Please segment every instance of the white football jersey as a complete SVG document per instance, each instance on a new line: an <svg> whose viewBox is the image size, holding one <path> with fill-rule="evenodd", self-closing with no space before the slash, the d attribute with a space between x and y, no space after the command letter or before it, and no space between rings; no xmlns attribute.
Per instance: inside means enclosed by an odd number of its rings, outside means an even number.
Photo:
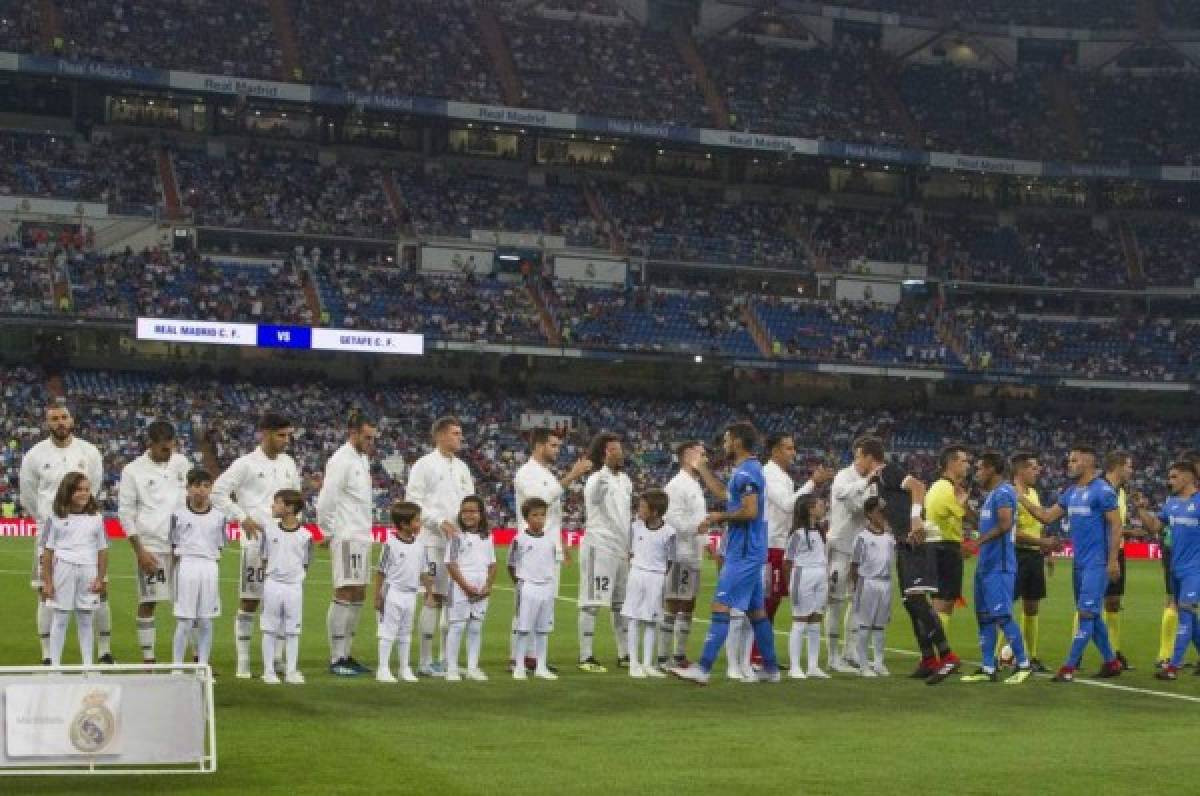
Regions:
<svg viewBox="0 0 1200 796"><path fill-rule="evenodd" d="M831 488L830 521L827 543L829 547L842 553L851 553L856 537L865 524L863 509L866 500L872 493L871 483L851 465L840 470L833 480Z"/></svg>
<svg viewBox="0 0 1200 796"><path fill-rule="evenodd" d="M464 577L485 576L490 566L496 562L493 540L490 535L485 539L476 533L461 533L451 540L446 553L445 560L446 565L456 563Z"/></svg>
<svg viewBox="0 0 1200 796"><path fill-rule="evenodd" d="M22 507L39 523L43 523L53 514L53 503L59 486L64 476L71 472L82 472L88 477L93 495L97 495L103 484L103 459L97 448L90 443L73 436L71 441L66 447L59 447L49 438L42 440L30 448L22 459L19 478L19 490Z"/></svg>
<svg viewBox="0 0 1200 796"><path fill-rule="evenodd" d="M627 556L632 516L632 482L626 473L612 471L606 466L588 476L584 489L585 507L585 531L582 543L584 547L601 550L617 557Z"/></svg>
<svg viewBox="0 0 1200 796"><path fill-rule="evenodd" d="M226 517L211 507L206 512L198 513L186 505L171 514L169 540L175 555L181 558L199 558L218 561L226 541Z"/></svg>
<svg viewBox="0 0 1200 796"><path fill-rule="evenodd" d="M212 501L215 508L232 520L240 523L250 516L265 528L274 522L271 513L275 494L282 489L301 490L302 484L296 464L290 455L282 453L273 458L267 457L260 447L237 459L213 482Z"/></svg>
<svg viewBox="0 0 1200 796"><path fill-rule="evenodd" d="M359 452L348 442L336 451L327 462L322 486L316 502L317 518L319 526L331 536L371 541L374 497L369 458Z"/></svg>
<svg viewBox="0 0 1200 796"><path fill-rule="evenodd" d="M554 581L558 570L554 541L549 534L544 533L540 536L534 536L522 531L515 539L510 550L510 563L514 566L517 579L525 583L546 584Z"/></svg>
<svg viewBox="0 0 1200 796"><path fill-rule="evenodd" d="M411 541L402 540L394 534L390 534L382 546L377 571L382 575L389 590L393 589L399 592L415 593L421 589L421 576L427 571L426 549L424 545L417 543L415 538Z"/></svg>
<svg viewBox="0 0 1200 796"><path fill-rule="evenodd" d="M667 484L664 490L669 498L668 509L663 519L676 530L676 559L679 563L697 567L700 563L706 540L705 535L697 533L697 529L707 515L707 506L704 493L700 483L695 477L681 469Z"/></svg>
<svg viewBox="0 0 1200 796"><path fill-rule="evenodd" d="M422 531L421 536L424 545L442 549L446 548L447 540L441 526L443 522L455 523L463 499L475 493L475 486L468 467L462 460L454 456L448 457L434 450L417 460L411 468L406 486L405 500L421 506Z"/></svg>
<svg viewBox="0 0 1200 796"><path fill-rule="evenodd" d="M56 560L78 565L96 565L99 551L108 548L108 540L104 529L103 518L98 514L71 514L64 518L50 515L43 537L43 548L52 551Z"/></svg>
<svg viewBox="0 0 1200 796"><path fill-rule="evenodd" d="M826 552L824 540L818 529L796 529L789 538L784 557L786 561L791 561L794 567L803 568L824 567L826 563Z"/></svg>
<svg viewBox="0 0 1200 796"><path fill-rule="evenodd" d="M561 556L562 545L561 534L563 524L562 515L562 498L564 491L557 476L548 468L531 456L516 472L514 478L514 495L517 512L516 521L518 532L526 530L527 524L519 509L529 498L538 497L545 501L548 505L544 527L545 532L555 540Z"/></svg>
<svg viewBox="0 0 1200 796"><path fill-rule="evenodd" d="M666 523L655 529L651 529L639 519L632 524L630 547L632 554L631 566L636 569L664 575L676 556L676 530Z"/></svg>
<svg viewBox="0 0 1200 796"><path fill-rule="evenodd" d="M281 583L295 584L303 582L312 556L313 538L310 532L302 525L294 530L284 530L277 520L272 520L260 537L260 555L266 561L265 578Z"/></svg>
<svg viewBox="0 0 1200 796"><path fill-rule="evenodd" d="M890 579L891 564L894 558L895 538L889 533L876 534L864 529L858 535L855 542L851 561L858 565L859 577L866 579Z"/></svg>
<svg viewBox="0 0 1200 796"><path fill-rule="evenodd" d="M169 532L172 514L182 506L186 498L186 478L191 465L186 457L177 453L172 454L166 462L160 464L152 460L147 452L125 465L122 470L118 488L118 517L127 535L136 535L147 550L157 553L170 552Z"/></svg>

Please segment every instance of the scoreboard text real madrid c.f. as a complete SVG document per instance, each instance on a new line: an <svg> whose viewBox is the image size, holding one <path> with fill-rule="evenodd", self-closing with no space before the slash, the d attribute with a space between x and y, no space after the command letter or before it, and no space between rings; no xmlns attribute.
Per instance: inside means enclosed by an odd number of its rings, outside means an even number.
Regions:
<svg viewBox="0 0 1200 796"><path fill-rule="evenodd" d="M178 343L206 344L303 350L336 351L418 356L424 354L424 338L421 334L285 325L151 318L138 318L136 322L136 339Z"/></svg>

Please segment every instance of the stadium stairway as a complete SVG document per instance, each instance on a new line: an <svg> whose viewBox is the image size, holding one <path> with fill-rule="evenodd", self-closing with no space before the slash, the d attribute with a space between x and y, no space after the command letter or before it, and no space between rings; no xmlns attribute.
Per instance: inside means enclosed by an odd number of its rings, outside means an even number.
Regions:
<svg viewBox="0 0 1200 796"><path fill-rule="evenodd" d="M752 300L748 300L741 306L741 318L764 359L774 359L774 342L765 325L760 318Z"/></svg>
<svg viewBox="0 0 1200 796"><path fill-rule="evenodd" d="M1079 112L1079 102L1065 72L1059 71L1048 71L1043 79L1043 87L1051 102L1051 119L1066 136L1071 152L1082 159L1086 157L1087 142Z"/></svg>
<svg viewBox="0 0 1200 796"><path fill-rule="evenodd" d="M1145 279L1140 248L1136 233L1128 222L1122 219L1118 223L1118 228L1122 249L1127 265L1129 278L1132 285L1145 285Z"/></svg>
<svg viewBox="0 0 1200 796"><path fill-rule="evenodd" d="M627 253L627 246L619 226L607 211L597 195L592 184L585 182L582 186L584 197L593 218L602 228L608 231L610 239L610 250L613 254L622 255Z"/></svg>
<svg viewBox="0 0 1200 796"><path fill-rule="evenodd" d="M300 62L298 45L290 9L287 0L269 0L269 9L276 40L280 46L282 60L280 80L300 82L304 77Z"/></svg>
<svg viewBox="0 0 1200 796"><path fill-rule="evenodd" d="M883 98L892 119L903 132L907 145L913 148L924 149L926 137L924 132L902 99L897 87L899 70L899 63L890 56L877 52L868 58L868 79L875 91Z"/></svg>
<svg viewBox="0 0 1200 796"><path fill-rule="evenodd" d="M178 219L183 218L182 205L173 161L169 151L161 148L158 153L157 160L160 185L167 218L172 219Z"/></svg>
<svg viewBox="0 0 1200 796"><path fill-rule="evenodd" d="M54 0L39 0L38 6L39 14L41 43L48 51L57 52L56 42L61 41L62 33L62 28L60 12Z"/></svg>
<svg viewBox="0 0 1200 796"><path fill-rule="evenodd" d="M692 36L680 26L674 26L671 31L671 37L681 57L691 70L697 86L705 98L705 103L715 128L723 130L729 129L729 111L724 97L708 74L708 70Z"/></svg>
<svg viewBox="0 0 1200 796"><path fill-rule="evenodd" d="M489 3L480 3L475 5L479 28L485 46L491 59L506 104L512 106L521 106L524 96L524 88L516 68L505 34L494 10Z"/></svg>
<svg viewBox="0 0 1200 796"><path fill-rule="evenodd" d="M525 291L531 303L537 311L541 328L548 341L553 345L559 346L563 343L561 331L548 307L540 290L533 285L525 284Z"/></svg>

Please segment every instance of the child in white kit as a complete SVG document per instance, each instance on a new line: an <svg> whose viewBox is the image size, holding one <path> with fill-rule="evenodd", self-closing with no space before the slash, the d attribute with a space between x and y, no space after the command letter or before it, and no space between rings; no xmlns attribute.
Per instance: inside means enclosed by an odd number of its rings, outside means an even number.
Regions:
<svg viewBox="0 0 1200 796"><path fill-rule="evenodd" d="M828 504L816 495L807 494L797 499L794 509L793 526L784 555L784 577L788 584L793 620L789 638L790 678L797 679L813 678L828 679L829 675L819 668L818 664L821 641L821 621L826 608L830 587L824 538L818 527L824 519ZM808 644L807 657L807 674L801 666L801 656L806 639Z"/></svg>
<svg viewBox="0 0 1200 796"><path fill-rule="evenodd" d="M88 478L80 472L71 472L62 478L54 500L52 516L43 519L41 566L42 589L47 605L54 610L50 638L51 665L59 667L71 615L75 615L82 664L89 667L93 662L93 614L106 590L105 578L108 554L108 542L99 508L93 496Z"/></svg>
<svg viewBox="0 0 1200 796"><path fill-rule="evenodd" d="M423 583L429 582L426 546L415 543L421 528L421 510L419 505L409 502L395 502L390 512L394 530L384 543L375 577L375 607L378 613L378 660L376 678L379 682L392 683L399 682L390 669L391 650L396 645L399 665L399 679L405 682L416 682L418 678L411 669L410 652L414 619L417 607L417 597Z"/></svg>
<svg viewBox="0 0 1200 796"><path fill-rule="evenodd" d="M667 575L676 557L676 530L664 522L663 518L668 508L669 498L664 490L649 490L639 498L637 516L631 528L630 545L630 566L626 597L621 613L628 621L628 648L631 656L629 673L632 678L667 677L655 664L656 638L658 622L662 615L663 597ZM638 645L639 629L643 638L642 660L639 660Z"/></svg>
<svg viewBox="0 0 1200 796"><path fill-rule="evenodd" d="M467 638L467 679L486 682L487 676L479 667L482 638L482 624L487 612L490 593L495 578L496 564L494 547L483 501L478 496L468 496L462 501L457 520L460 534L450 540L445 561L451 585L448 601L447 668L446 679L453 682L462 680L458 665L459 650L465 630Z"/></svg>
<svg viewBox="0 0 1200 796"><path fill-rule="evenodd" d="M854 619L858 628L857 647L862 677L888 676L889 672L884 664L884 634L891 617L891 570L895 555L895 539L889 531L882 498L873 495L863 504L867 527L856 536L851 562L850 580L854 595ZM870 637L874 659L872 663L867 662L867 638Z"/></svg>
<svg viewBox="0 0 1200 796"><path fill-rule="evenodd" d="M188 640L195 633L198 664L209 664L213 634L212 620L220 615L218 561L225 543L226 517L213 509L210 499L213 479L209 472L196 468L188 472L186 504L171 515L169 538L175 560L176 579L174 601L176 627L173 643L173 663L183 663Z"/></svg>
<svg viewBox="0 0 1200 796"><path fill-rule="evenodd" d="M510 549L508 565L510 573L519 586L516 606L518 635L515 650L513 676L514 680L526 680L527 674L523 662L533 635L536 662L534 677L553 681L559 678L547 666L548 635L553 630L556 592L556 579L558 566L555 539L544 532L548 503L537 497L525 501L520 508L528 527L516 537Z"/></svg>
<svg viewBox="0 0 1200 796"><path fill-rule="evenodd" d="M302 628L303 600L303 583L312 558L313 536L301 523L299 517L304 505L303 496L298 490L284 489L275 493L272 511L274 520L260 536L260 553L264 563L263 609L260 621L264 667L263 683L277 685L280 681L274 669L276 643L285 642L286 671L284 680L290 684L303 684L305 680L298 667L299 636Z"/></svg>

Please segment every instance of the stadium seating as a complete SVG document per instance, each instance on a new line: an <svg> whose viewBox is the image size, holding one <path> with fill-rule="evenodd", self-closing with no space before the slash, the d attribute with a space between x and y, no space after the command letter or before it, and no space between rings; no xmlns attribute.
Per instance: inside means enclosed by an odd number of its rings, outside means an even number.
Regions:
<svg viewBox="0 0 1200 796"><path fill-rule="evenodd" d="M1132 224L1141 256L1145 280L1151 286L1192 286L1200 275L1200 231L1185 218L1174 217L1154 220L1141 218Z"/></svg>
<svg viewBox="0 0 1200 796"><path fill-rule="evenodd" d="M185 69L209 73L271 80L283 77L281 52L275 38L267 3L230 0L71 0L60 3L65 43L64 54L73 57L150 67Z"/></svg>
<svg viewBox="0 0 1200 796"><path fill-rule="evenodd" d="M19 0L0 0L0 50L19 52L32 52L38 46L40 27L37 4Z"/></svg>
<svg viewBox="0 0 1200 796"><path fill-rule="evenodd" d="M89 144L68 136L18 131L0 131L0 193L109 203L116 212L152 215L158 203L154 155L151 146L137 139L123 139L114 143L102 142Z"/></svg>
<svg viewBox="0 0 1200 796"><path fill-rule="evenodd" d="M1103 162L1154 163L1192 163L1200 154L1200 128L1195 121L1194 109L1200 100L1200 81L1194 73L1179 72L1138 77L1128 73L1079 75L1072 81L1080 107L1080 115L1087 141L1089 159Z"/></svg>
<svg viewBox="0 0 1200 796"><path fill-rule="evenodd" d="M290 0L306 80L358 90L495 103L500 101L498 85L492 73L470 3L465 0L353 0L331 3L320 0Z"/></svg>
<svg viewBox="0 0 1200 796"><path fill-rule="evenodd" d="M959 22L972 22L993 25L1022 25L1096 29L1132 29L1136 27L1135 8L1136 4L1122 0L1056 0L1052 3L1035 0L974 0L968 4L941 3L936 0L836 0L832 5L932 19L941 19L945 9L949 9L951 20ZM1186 7L1186 2L1175 1Z"/></svg>
<svg viewBox="0 0 1200 796"><path fill-rule="evenodd" d="M833 49L819 46L809 49L762 46L752 39L727 37L709 40L702 49L710 74L724 94L736 128L760 132L846 141L900 145L903 139L888 117L886 101L878 95L867 75L870 53L852 39L844 39Z"/></svg>
<svg viewBox="0 0 1200 796"><path fill-rule="evenodd" d="M1011 451L1022 447L1039 451L1046 470L1041 483L1050 495L1063 482L1066 451L1078 436L1078 418L1050 413L1004 416L983 411L954 413L868 411L801 406L746 406L699 400L666 400L550 392L528 400L503 392L475 392L411 385L367 389L313 379L292 383L250 383L132 373L72 370L65 373L66 396L76 414L81 436L97 442L105 456L105 488L101 495L106 510L115 510L115 484L121 465L141 452L141 430L155 417L167 417L180 429L184 451L197 460L203 438L214 447L220 466L256 445L252 419L268 407L286 411L297 427L292 449L311 497L326 459L344 440L343 419L352 406L365 410L380 421L379 461L399 456L410 464L427 449L427 432L433 417L453 413L463 420L467 444L464 454L495 523L513 523L511 477L528 453L513 421L522 411L542 410L573 417L579 426L565 444L561 461L568 462L580 455L590 434L600 429L616 429L626 440L629 469L637 491L666 482L674 468L671 449L681 438L715 439L728 422L750 416L762 432L787 431L796 435L801 473L818 460L844 464L853 437L874 430L923 478L933 479L938 447L951 442ZM1135 455L1134 489L1162 497L1161 475L1173 455L1183 448L1200 446L1194 430L1188 424L1115 418L1089 420L1090 439L1100 450L1127 449ZM15 367L0 374L0 389L6 397L6 412L0 416L0 429L11 450L23 451L42 436L43 373ZM390 500L403 494L403 479L392 479L377 464L373 469L378 519ZM581 484L569 490L566 508L568 526L581 523ZM12 484L15 457L9 452L5 461Z"/></svg>
<svg viewBox="0 0 1200 796"><path fill-rule="evenodd" d="M354 164L319 165L315 151L304 149L272 149L252 148L229 153L225 158L210 157L187 149L176 153L175 164L183 201L191 209L196 224L374 238L393 238L396 233L395 222L383 191L379 170Z"/></svg>
<svg viewBox="0 0 1200 796"><path fill-rule="evenodd" d="M50 313L53 308L50 267L48 260L44 257L28 256L17 247L0 246L0 293L8 297L5 301L5 313L13 315L40 315Z"/></svg>
<svg viewBox="0 0 1200 796"><path fill-rule="evenodd" d="M519 11L512 7L504 13L504 25L515 64L525 92L524 104L531 107L694 126L712 126L694 77L668 37L628 23L612 24L588 22L570 23L541 16L535 11Z"/></svg>

